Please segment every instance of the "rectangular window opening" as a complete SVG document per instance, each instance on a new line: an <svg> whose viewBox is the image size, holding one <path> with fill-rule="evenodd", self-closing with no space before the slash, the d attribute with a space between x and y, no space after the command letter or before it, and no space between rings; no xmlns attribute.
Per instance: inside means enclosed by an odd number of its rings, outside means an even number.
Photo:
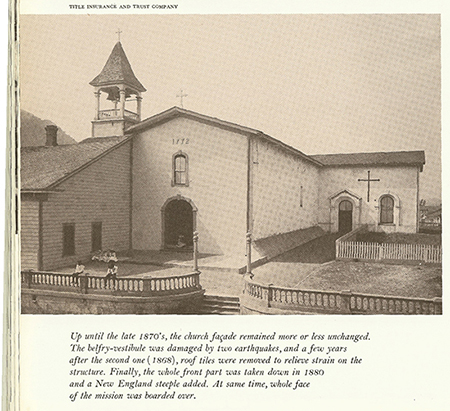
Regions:
<svg viewBox="0 0 450 411"><path fill-rule="evenodd" d="M94 252L102 250L102 222L94 222L92 223L91 234L91 251Z"/></svg>
<svg viewBox="0 0 450 411"><path fill-rule="evenodd" d="M67 224L63 224L63 256L71 256L75 255L75 224L71 223L65 223Z"/></svg>

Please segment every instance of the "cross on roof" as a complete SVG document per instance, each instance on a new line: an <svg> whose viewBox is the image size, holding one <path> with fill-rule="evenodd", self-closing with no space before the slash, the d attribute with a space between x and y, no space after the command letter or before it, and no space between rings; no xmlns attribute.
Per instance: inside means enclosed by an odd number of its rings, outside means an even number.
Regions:
<svg viewBox="0 0 450 411"><path fill-rule="evenodd" d="M123 32L119 29L121 28L118 28L118 31L115 33L118 34L118 40L120 43L120 34Z"/></svg>
<svg viewBox="0 0 450 411"><path fill-rule="evenodd" d="M184 94L182 89L180 89L180 94L177 94L177 96L175 96L180 98L180 105L182 109L183 107L183 98L189 96L186 94Z"/></svg>
<svg viewBox="0 0 450 411"><path fill-rule="evenodd" d="M358 181L366 182L367 180L368 185L367 198L367 202L369 202L370 198L370 182L373 181L380 181L380 179L371 179L370 176L370 171L367 171L368 175L367 179L358 179Z"/></svg>

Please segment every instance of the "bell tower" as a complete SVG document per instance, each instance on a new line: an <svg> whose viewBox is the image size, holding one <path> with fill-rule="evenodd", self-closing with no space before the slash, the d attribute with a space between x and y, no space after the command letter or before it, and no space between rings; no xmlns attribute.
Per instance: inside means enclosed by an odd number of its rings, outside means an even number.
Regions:
<svg viewBox="0 0 450 411"><path fill-rule="evenodd" d="M99 75L94 78L89 84L95 88L94 94L96 99L95 119L92 122L92 137L123 136L126 128L141 121L141 104L142 100L141 93L145 92L146 90L136 77L126 56L120 41L118 41L115 45L105 65Z"/></svg>

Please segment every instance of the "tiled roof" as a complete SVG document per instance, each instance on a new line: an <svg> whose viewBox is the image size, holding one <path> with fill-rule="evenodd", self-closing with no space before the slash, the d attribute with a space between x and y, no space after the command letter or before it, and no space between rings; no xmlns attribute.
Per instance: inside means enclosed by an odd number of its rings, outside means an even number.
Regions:
<svg viewBox="0 0 450 411"><path fill-rule="evenodd" d="M120 42L117 42L112 51L105 65L100 74L93 79L89 84L93 86L100 86L116 84L127 84L142 92L146 91L146 90L136 77L127 58Z"/></svg>
<svg viewBox="0 0 450 411"><path fill-rule="evenodd" d="M48 189L55 185L85 166L112 148L125 139L124 137L107 137L100 140L95 139L92 143L88 141L76 144L56 146L25 147L21 149L21 189L24 191L36 191Z"/></svg>
<svg viewBox="0 0 450 411"><path fill-rule="evenodd" d="M347 166L370 165L412 165L423 166L425 163L425 155L424 151L402 151L398 152L384 152L362 153L337 154L321 155L315 155L309 156L326 166L332 167L335 166Z"/></svg>

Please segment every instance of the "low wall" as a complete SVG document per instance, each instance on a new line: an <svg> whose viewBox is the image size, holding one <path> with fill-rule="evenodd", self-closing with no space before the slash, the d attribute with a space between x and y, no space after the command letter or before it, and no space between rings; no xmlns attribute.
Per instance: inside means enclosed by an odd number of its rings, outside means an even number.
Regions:
<svg viewBox="0 0 450 411"><path fill-rule="evenodd" d="M204 292L199 281L199 272L178 276L142 279L129 277L107 280L103 277L87 276L75 278L68 274L26 271L21 273L22 286L21 293L22 297L21 302L22 314L188 314L197 313L202 304Z"/></svg>
<svg viewBox="0 0 450 411"><path fill-rule="evenodd" d="M371 315L392 314L414 315L423 314L442 314L442 298L428 299L423 299L353 293L349 291L336 292L330 291L304 290L282 287L276 287L272 285L260 285L247 277L244 279L245 287L240 300L241 314L264 314L268 315L285 314L367 314Z"/></svg>

